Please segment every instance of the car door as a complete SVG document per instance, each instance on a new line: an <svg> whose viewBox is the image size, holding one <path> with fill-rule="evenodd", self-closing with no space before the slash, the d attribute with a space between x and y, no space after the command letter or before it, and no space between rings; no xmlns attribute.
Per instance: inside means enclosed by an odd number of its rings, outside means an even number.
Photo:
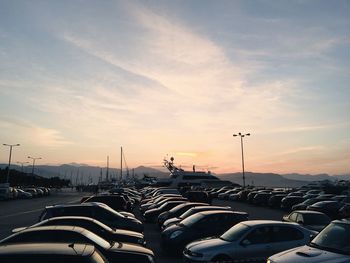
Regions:
<svg viewBox="0 0 350 263"><path fill-rule="evenodd" d="M305 244L305 237L303 232L295 227L291 226L274 226L273 225L271 234L272 234L271 252L272 252L269 256L276 253L296 247L301 246Z"/></svg>
<svg viewBox="0 0 350 263"><path fill-rule="evenodd" d="M233 248L235 256L238 260L257 261L266 260L268 254L271 254L272 249L271 246L272 239L271 236L271 226L257 226L250 231L246 236L242 238L238 245L237 249Z"/></svg>

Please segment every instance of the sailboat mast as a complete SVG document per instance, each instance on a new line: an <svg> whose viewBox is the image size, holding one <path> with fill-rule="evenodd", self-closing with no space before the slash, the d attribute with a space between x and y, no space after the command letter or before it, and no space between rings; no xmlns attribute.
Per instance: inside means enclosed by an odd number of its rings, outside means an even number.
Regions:
<svg viewBox="0 0 350 263"><path fill-rule="evenodd" d="M123 163L122 165L123 161L123 150L121 146L121 153L120 158L121 156L120 163L120 180L122 180L122 171Z"/></svg>

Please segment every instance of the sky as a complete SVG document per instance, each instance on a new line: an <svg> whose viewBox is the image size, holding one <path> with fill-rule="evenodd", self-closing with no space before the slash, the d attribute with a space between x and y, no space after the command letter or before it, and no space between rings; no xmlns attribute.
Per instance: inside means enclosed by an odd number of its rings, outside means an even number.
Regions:
<svg viewBox="0 0 350 263"><path fill-rule="evenodd" d="M227 1L188 0L168 1L17 0L0 0L0 144L22 144L13 148L12 163L30 161L26 156L41 157L37 164L60 164L73 162L92 165L105 166L108 155L111 167L119 167L121 145L129 168L143 165L159 168L164 158L174 156L176 165L186 168L195 164L198 170L209 170L215 173L241 172L241 149L240 138L231 136L239 132L252 134L244 139L245 171L285 173L318 173L341 174L350 173L350 1L283 0ZM7 163L9 155L9 147L0 146L0 162Z"/></svg>

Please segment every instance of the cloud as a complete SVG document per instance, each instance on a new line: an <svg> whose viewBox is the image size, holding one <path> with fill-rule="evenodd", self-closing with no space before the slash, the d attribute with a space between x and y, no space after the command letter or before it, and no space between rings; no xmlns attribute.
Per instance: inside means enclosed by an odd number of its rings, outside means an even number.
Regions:
<svg viewBox="0 0 350 263"><path fill-rule="evenodd" d="M4 117L0 117L0 127L7 130L7 132L15 130L17 134L13 138L13 140L26 143L33 145L54 148L66 146L72 144L72 142L65 139L61 132L57 130L36 125L23 120L17 119L12 119Z"/></svg>

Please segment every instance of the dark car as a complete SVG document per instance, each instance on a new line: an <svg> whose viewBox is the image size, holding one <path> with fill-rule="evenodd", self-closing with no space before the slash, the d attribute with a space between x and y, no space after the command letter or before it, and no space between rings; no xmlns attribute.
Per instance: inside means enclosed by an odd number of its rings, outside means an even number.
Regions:
<svg viewBox="0 0 350 263"><path fill-rule="evenodd" d="M158 200L153 203L147 203L143 205L141 205L140 210L142 213L149 209L157 208L164 204L166 202L171 201L175 201L180 200L187 201L187 199L181 196L177 196L173 197L170 197L162 198Z"/></svg>
<svg viewBox="0 0 350 263"><path fill-rule="evenodd" d="M143 232L144 228L142 222L137 219L133 217L129 217L121 214L112 209L107 206L100 206L96 204L92 203L85 203L87 204L69 205L63 205L47 206L39 217L39 221L40 221L54 217L69 216L80 216L89 217L97 220L103 223L112 228L124 229L139 232Z"/></svg>
<svg viewBox="0 0 350 263"><path fill-rule="evenodd" d="M340 218L350 218L350 205L348 202L347 204L343 204L343 206L339 209L339 213L338 213Z"/></svg>
<svg viewBox="0 0 350 263"><path fill-rule="evenodd" d="M199 202L206 203L210 204L212 200L211 196L206 192L204 191L189 191L185 193L184 196L185 197L191 202Z"/></svg>
<svg viewBox="0 0 350 263"><path fill-rule="evenodd" d="M128 211L130 211L130 209L128 210L128 207L127 202L123 196L117 195L99 195L97 196L93 196L85 200L84 203L93 202L99 202L103 203L107 205L113 209L117 211L119 210Z"/></svg>
<svg viewBox="0 0 350 263"><path fill-rule="evenodd" d="M304 198L301 196L285 196L281 201L281 205L280 207L285 210L291 210L292 206L296 204L300 203L304 201Z"/></svg>
<svg viewBox="0 0 350 263"><path fill-rule="evenodd" d="M48 226L62 225L69 226L76 226L84 228L92 232L106 240L110 242L122 242L133 243L144 246L146 244L145 242L144 235L138 232L120 229L113 229L102 223L97 220L88 217L70 216L66 216L64 217L54 217L40 222L34 225L27 227L18 228L13 230L12 232L15 233L31 227Z"/></svg>
<svg viewBox="0 0 350 263"><path fill-rule="evenodd" d="M111 262L126 262L133 263L135 262L154 263L154 255L152 251L141 246L126 243L114 242L109 242L88 230L79 227L69 226L45 226L43 227L29 228L14 234L0 241L0 244L29 243L49 242L56 243L65 243L70 242L87 243L93 245Z"/></svg>
<svg viewBox="0 0 350 263"><path fill-rule="evenodd" d="M253 203L253 200L255 196L256 195L260 192L256 191L250 191L252 192L248 193L247 198L247 202L249 203Z"/></svg>
<svg viewBox="0 0 350 263"><path fill-rule="evenodd" d="M32 263L30 262L41 263L108 263L104 256L93 246L88 244L73 243L69 242L70 243L30 243L20 244L0 245L0 262L5 263L21 263L25 262Z"/></svg>
<svg viewBox="0 0 350 263"><path fill-rule="evenodd" d="M330 200L329 198L325 198L321 197L319 198L313 198L305 200L302 202L298 204L292 206L292 211L297 210L305 210L308 206L318 202L323 201Z"/></svg>
<svg viewBox="0 0 350 263"><path fill-rule="evenodd" d="M164 204L157 208L147 210L143 215L143 219L144 218L146 222L152 222L156 221L156 220L160 214L171 209L180 204L182 204L187 201L181 200L177 200L175 201L169 201L164 203Z"/></svg>
<svg viewBox="0 0 350 263"><path fill-rule="evenodd" d="M276 195L272 195L269 199L268 202L268 206L271 207L275 208L278 207L278 209L281 205L281 200L285 197L286 197L287 194L274 194Z"/></svg>
<svg viewBox="0 0 350 263"><path fill-rule="evenodd" d="M188 210L179 216L177 217L170 218L165 221L161 227L162 231L163 230L168 227L177 223L178 223L188 217L199 212L205 211L220 210L231 210L232 208L228 206L222 207L224 206L201 206L197 207L194 207Z"/></svg>
<svg viewBox="0 0 350 263"><path fill-rule="evenodd" d="M315 211L302 210L298 210L298 211L291 212L290 214L283 217L283 221L290 222L294 222L299 224L308 229L320 232L321 230L331 222L331 220L328 216L323 213Z"/></svg>
<svg viewBox="0 0 350 263"><path fill-rule="evenodd" d="M253 200L253 204L257 205L261 205L266 206L268 203L269 198L273 195L272 194L267 192L261 192L263 193L259 193L254 196Z"/></svg>
<svg viewBox="0 0 350 263"><path fill-rule="evenodd" d="M225 211L216 210L212 211L205 211L197 213L183 220L178 224L167 227L161 234L161 244L164 251L172 253L180 253L187 244L197 239L208 237L217 236L223 233L234 225L242 221L248 220L248 214L244 212Z"/></svg>
<svg viewBox="0 0 350 263"><path fill-rule="evenodd" d="M158 224L159 226L163 225L164 222L170 218L179 216L191 208L197 206L197 207L202 206L208 206L208 204L206 203L187 202L186 202L178 205L168 211L166 211L162 213L158 216Z"/></svg>
<svg viewBox="0 0 350 263"><path fill-rule="evenodd" d="M337 201L321 201L307 207L307 210L318 211L323 213L334 219L338 217L338 212L342 205L343 204Z"/></svg>

